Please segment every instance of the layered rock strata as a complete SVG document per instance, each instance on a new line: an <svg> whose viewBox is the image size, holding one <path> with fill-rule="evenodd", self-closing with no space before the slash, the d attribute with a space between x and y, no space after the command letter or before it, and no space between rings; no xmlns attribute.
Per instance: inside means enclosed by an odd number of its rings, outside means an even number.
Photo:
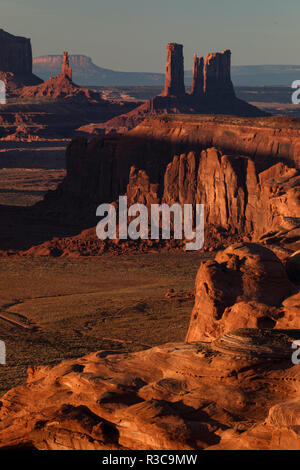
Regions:
<svg viewBox="0 0 300 470"><path fill-rule="evenodd" d="M299 449L300 444L299 425L299 392L300 366L291 364L292 341L300 336L298 331L279 333L262 330L237 330L210 345L205 343L187 344L181 343L167 344L134 354L112 354L108 351L99 351L79 359L64 361L60 365L29 369L26 383L8 392L1 398L0 419L0 449L76 450L141 449L153 450L238 449L286 450Z"/></svg>

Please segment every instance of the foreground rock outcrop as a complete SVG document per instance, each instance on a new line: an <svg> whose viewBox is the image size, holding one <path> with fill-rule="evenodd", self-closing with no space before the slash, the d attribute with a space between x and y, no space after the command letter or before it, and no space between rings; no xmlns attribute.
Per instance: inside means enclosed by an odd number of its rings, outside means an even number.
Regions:
<svg viewBox="0 0 300 470"><path fill-rule="evenodd" d="M5 449L106 449L218 449L222 448L247 449L300 449L299 420L299 392L300 366L291 363L292 341L299 336L299 332L287 331L283 333L274 331L245 329L232 332L211 345L203 343L189 344L177 343L160 346L134 354L113 355L106 351L100 351L75 360L64 361L57 366L29 369L27 383L10 391L1 399L0 418L0 448Z"/></svg>
<svg viewBox="0 0 300 470"><path fill-rule="evenodd" d="M186 342L211 341L236 328L300 328L300 307L296 305L299 300L299 294L288 301L286 299L294 294L296 289L289 279L283 264L272 251L258 244L250 243L241 243L229 247L223 251L218 252L214 260L210 260L202 263L197 274L195 289L195 305L191 316L191 320L186 339Z"/></svg>
<svg viewBox="0 0 300 470"><path fill-rule="evenodd" d="M136 353L119 354L113 351L99 351L77 359L64 361L58 365L29 368L26 383L6 393L0 400L0 449L83 450L119 449L188 450L194 449L283 450L300 449L300 434L299 430L300 408L299 386L300 382L300 324L299 291L289 280L282 263L271 251L257 244L246 243L233 246L217 254L216 261L206 261L200 266L196 281L196 298L186 343L174 343L158 346Z"/></svg>

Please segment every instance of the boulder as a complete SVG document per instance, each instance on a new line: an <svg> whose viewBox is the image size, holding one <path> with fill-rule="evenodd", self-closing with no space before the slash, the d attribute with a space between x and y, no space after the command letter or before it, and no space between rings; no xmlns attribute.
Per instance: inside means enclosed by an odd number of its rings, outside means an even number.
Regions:
<svg viewBox="0 0 300 470"><path fill-rule="evenodd" d="M282 303L293 291L293 287L287 276L283 265L273 252L265 247L255 243L241 243L230 246L223 251L217 253L215 260L206 261L202 263L197 274L195 288L195 304L191 316L190 326L186 338L186 342L207 341L212 341L225 332L240 327L252 327L275 328L277 322L282 316Z"/></svg>

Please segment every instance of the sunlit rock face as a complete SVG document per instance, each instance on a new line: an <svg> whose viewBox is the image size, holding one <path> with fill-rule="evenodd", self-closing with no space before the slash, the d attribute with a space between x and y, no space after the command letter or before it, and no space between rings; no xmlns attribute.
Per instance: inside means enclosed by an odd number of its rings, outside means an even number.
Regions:
<svg viewBox="0 0 300 470"><path fill-rule="evenodd" d="M112 354L108 351L100 351L78 359L65 361L55 366L29 369L27 383L8 392L1 400L0 417L0 445L1 449L29 448L59 450L66 449L183 449L296 449L300 447L299 422L299 392L300 366L291 363L291 345L294 338L299 338L299 332L255 329L240 329L227 334L212 343L196 343L192 344L176 343L159 346L133 354Z"/></svg>
<svg viewBox="0 0 300 470"><path fill-rule="evenodd" d="M195 304L192 314L189 328L186 339L187 342L206 341L211 341L236 328L300 328L300 308L297 315L293 314L293 321L287 323L293 312L288 308L284 308L283 303L285 299L293 294L296 288L289 280L283 264L272 251L256 243L242 243L230 246L223 251L218 252L214 260L205 261L201 264L196 278L195 289Z"/></svg>

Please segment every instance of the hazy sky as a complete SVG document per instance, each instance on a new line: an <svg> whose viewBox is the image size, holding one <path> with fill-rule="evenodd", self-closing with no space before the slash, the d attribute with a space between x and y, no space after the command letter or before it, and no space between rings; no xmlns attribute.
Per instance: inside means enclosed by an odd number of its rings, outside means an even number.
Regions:
<svg viewBox="0 0 300 470"><path fill-rule="evenodd" d="M232 49L232 64L237 65L266 64L300 64L299 34L300 0L128 0L0 0L0 27L14 34L32 38L33 56L61 53L63 49L75 54L85 54L91 57L98 66L125 71L160 72L164 71L165 55L165 46L167 42L176 42L184 44L185 69L191 68L194 51L204 56L207 52L228 49Z"/></svg>

